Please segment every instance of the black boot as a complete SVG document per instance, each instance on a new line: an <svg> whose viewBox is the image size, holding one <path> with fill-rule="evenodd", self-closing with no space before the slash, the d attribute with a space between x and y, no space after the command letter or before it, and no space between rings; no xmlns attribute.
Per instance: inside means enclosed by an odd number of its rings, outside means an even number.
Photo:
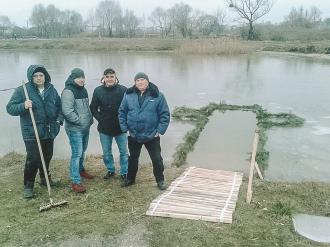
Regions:
<svg viewBox="0 0 330 247"><path fill-rule="evenodd" d="M122 182L121 187L127 187L135 184L135 178L134 180L130 180L126 177Z"/></svg>
<svg viewBox="0 0 330 247"><path fill-rule="evenodd" d="M28 199L29 199L33 198L33 194L34 182L26 182L25 187L24 185L23 198Z"/></svg>
<svg viewBox="0 0 330 247"><path fill-rule="evenodd" d="M162 179L162 181L157 182L157 187L161 190L165 190L167 188L165 183Z"/></svg>

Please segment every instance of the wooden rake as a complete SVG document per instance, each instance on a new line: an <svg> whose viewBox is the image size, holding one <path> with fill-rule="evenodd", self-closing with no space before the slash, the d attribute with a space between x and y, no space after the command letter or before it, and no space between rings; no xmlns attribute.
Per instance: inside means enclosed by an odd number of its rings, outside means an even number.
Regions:
<svg viewBox="0 0 330 247"><path fill-rule="evenodd" d="M47 204L41 205L39 209L39 212L45 211L55 207L66 205L68 202L64 200L58 202L54 202L52 198L51 197L51 189L49 181L49 178L46 167L43 153L40 141L39 135L37 129L35 120L32 108L29 108L29 112L31 117L32 122L35 135L37 142L43 169L46 181L48 192L50 202ZM29 98L28 94L24 80L23 79L22 83L25 96L26 100L29 100Z"/></svg>

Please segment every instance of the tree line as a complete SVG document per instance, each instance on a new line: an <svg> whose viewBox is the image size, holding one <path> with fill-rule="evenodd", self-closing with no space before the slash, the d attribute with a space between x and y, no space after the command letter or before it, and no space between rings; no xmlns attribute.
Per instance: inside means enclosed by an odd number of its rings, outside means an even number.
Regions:
<svg viewBox="0 0 330 247"><path fill-rule="evenodd" d="M66 10L62 11L51 4L46 6L42 4L38 4L33 7L31 14L26 27L18 27L13 24L7 16L0 16L0 36L4 37L13 34L23 36L33 36L45 38L71 37L75 35L85 33L86 35L108 37L125 37L158 36L162 38L174 38L217 37L223 35L238 35L242 38L247 39L261 39L261 32L265 23L255 24L264 16L270 12L274 4L273 0L225 0L229 9L219 9L213 13L206 13L193 8L188 4L181 2L175 4L169 8L156 7L148 17L138 17L133 10L127 9L123 9L117 1L109 0L105 0L98 3L95 9L90 10L86 19L84 20L81 14L73 10ZM301 28L303 29L324 28L330 29L330 18L322 19L321 17L322 11L316 7L312 7L306 10L303 6L298 8L292 8L289 13L280 24L276 24L266 23L267 27L275 29L286 28ZM236 15L235 24L239 22L239 26L235 25L229 24L228 11L232 11Z"/></svg>

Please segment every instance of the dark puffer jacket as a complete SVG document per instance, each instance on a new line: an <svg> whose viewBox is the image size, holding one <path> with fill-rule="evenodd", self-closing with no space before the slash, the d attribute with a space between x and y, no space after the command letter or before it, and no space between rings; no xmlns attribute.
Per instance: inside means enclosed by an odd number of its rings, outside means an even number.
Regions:
<svg viewBox="0 0 330 247"><path fill-rule="evenodd" d="M29 97L32 102L32 108L37 127L38 133L41 140L50 139L54 139L60 131L60 125L63 121L63 117L61 109L61 103L60 98L54 86L50 83L51 79L46 69L41 65L30 65L27 71L27 77L29 81L26 86ZM26 141L36 140L31 118L29 112L29 110L24 108L25 97L23 87L21 86L16 89L6 107L8 114L15 116L20 116L20 123L23 140ZM44 100L41 96L37 87L33 82L33 73L37 70L45 75L44 96Z"/></svg>
<svg viewBox="0 0 330 247"><path fill-rule="evenodd" d="M129 131L132 138L141 143L146 142L152 140L157 133L163 135L166 131L168 127L170 120L170 114L168 106L165 98L163 94L159 92L157 86L150 82L146 94L146 96L141 106L140 106L139 102L138 91L135 86L128 89L125 94L119 109L119 120L121 128L123 132Z"/></svg>
<svg viewBox="0 0 330 247"><path fill-rule="evenodd" d="M116 136L122 133L119 123L118 114L118 110L122 100L125 92L127 88L117 83L117 84L112 87L106 87L102 85L96 88L95 88L92 99L90 107L92 113L95 118L98 122L98 126L97 128L100 133L107 134L112 136Z"/></svg>
<svg viewBox="0 0 330 247"><path fill-rule="evenodd" d="M65 129L70 131L83 132L89 129L93 122L93 117L91 111L90 111L88 95L87 91L84 86L80 86L76 84L70 75L64 84L66 85L62 93L61 98L62 106L62 110L65 120Z"/></svg>

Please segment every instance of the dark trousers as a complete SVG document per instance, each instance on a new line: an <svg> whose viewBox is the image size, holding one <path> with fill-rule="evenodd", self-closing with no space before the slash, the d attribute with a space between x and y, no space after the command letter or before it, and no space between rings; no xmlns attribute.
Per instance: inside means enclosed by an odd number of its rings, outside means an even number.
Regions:
<svg viewBox="0 0 330 247"><path fill-rule="evenodd" d="M24 141L26 149L26 154L27 152L26 159L24 173L24 185L28 183L33 184L35 180L36 175L39 169L39 174L41 179L44 179L44 173L41 160L37 142L36 140L33 141ZM41 140L41 145L44 157L48 175L49 175L49 164L51 159L53 155L53 148L54 140L52 139L47 139L45 140Z"/></svg>
<svg viewBox="0 0 330 247"><path fill-rule="evenodd" d="M163 160L161 155L160 138L159 136L155 138L150 141L143 143L136 142L134 139L129 136L128 139L128 145L130 156L129 154L128 165L128 170L127 179L133 181L135 181L136 175L138 170L138 166L139 158L142 146L144 145L146 148L152 161L153 169L153 173L157 182L162 181L164 180L164 176L163 173L164 169Z"/></svg>

